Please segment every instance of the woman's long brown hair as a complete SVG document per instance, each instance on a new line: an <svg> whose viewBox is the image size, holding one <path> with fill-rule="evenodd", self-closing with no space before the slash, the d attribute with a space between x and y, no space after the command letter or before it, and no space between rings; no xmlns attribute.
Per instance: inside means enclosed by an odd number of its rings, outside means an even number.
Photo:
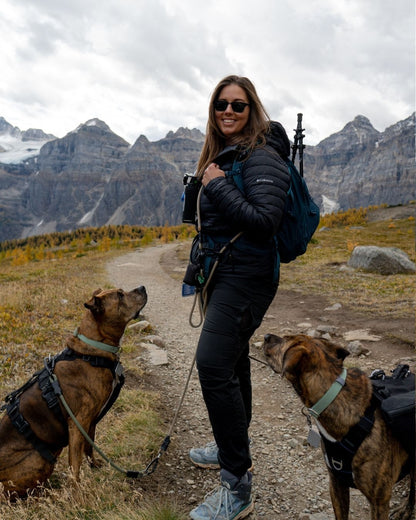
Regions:
<svg viewBox="0 0 416 520"><path fill-rule="evenodd" d="M265 134L269 131L270 119L258 96L255 88L253 84L248 78L234 75L230 75L222 79L216 87L211 97L209 108L209 114L206 131L206 136L197 167L197 173L198 177L202 176L207 167L223 149L225 145L225 136L223 135L216 122L214 104L217 100L223 88L232 84L236 84L244 90L247 96L250 107L250 112L248 121L242 132L235 140L235 144L240 144L251 150L256 146L265 143Z"/></svg>

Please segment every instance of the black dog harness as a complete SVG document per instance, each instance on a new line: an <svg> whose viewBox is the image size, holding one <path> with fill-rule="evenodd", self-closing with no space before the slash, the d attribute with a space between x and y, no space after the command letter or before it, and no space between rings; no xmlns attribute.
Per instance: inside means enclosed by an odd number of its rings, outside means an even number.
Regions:
<svg viewBox="0 0 416 520"><path fill-rule="evenodd" d="M57 461L53 452L57 452L68 444L68 431L67 422L61 408L58 397L62 392L57 379L52 377L56 363L63 361L73 361L79 359L89 363L93 367L107 368L111 370L114 380L112 393L100 413L96 422L100 421L104 417L117 398L124 383L124 373L121 363L103 357L80 354L71 349L67 348L60 353L53 357L49 356L44 362L44 368L35 373L27 383L17 390L7 395L5 399L6 404L1 407L0 411L6 410L11 422L18 432L28 440L44 459L53 464ZM59 421L65 428L65 434L58 445L53 445L46 443L37 437L20 411L20 398L22 394L37 382L48 407Z"/></svg>
<svg viewBox="0 0 416 520"><path fill-rule="evenodd" d="M322 439L324 448L325 461L328 467L335 477L348 487L355 488L353 471L352 470L352 461L355 454L364 440L369 434L374 424L375 412L377 405L377 399L373 396L370 404L365 411L359 422L350 429L343 439L333 442L322 435Z"/></svg>

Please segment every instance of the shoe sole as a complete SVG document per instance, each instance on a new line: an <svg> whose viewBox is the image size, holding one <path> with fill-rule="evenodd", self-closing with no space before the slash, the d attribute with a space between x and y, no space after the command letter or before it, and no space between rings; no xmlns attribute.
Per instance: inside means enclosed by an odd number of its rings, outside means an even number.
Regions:
<svg viewBox="0 0 416 520"><path fill-rule="evenodd" d="M246 508L241 511L235 516L234 516L232 520L240 520L244 518L250 514L254 509L254 501L251 501L251 502Z"/></svg>
<svg viewBox="0 0 416 520"><path fill-rule="evenodd" d="M212 463L213 464L208 463L204 464L206 463L195 462L194 460L190 459L193 464L198 467L204 469L220 469L220 466L221 465Z"/></svg>
<svg viewBox="0 0 416 520"><path fill-rule="evenodd" d="M190 459L193 464L197 467L204 469L210 469L214 470L221 469L220 465L212 463L213 464L207 464L196 462L191 459ZM254 473L254 465L253 465L247 470L249 471L253 473Z"/></svg>
<svg viewBox="0 0 416 520"><path fill-rule="evenodd" d="M244 518L250 514L254 509L254 502L252 501L247 507L234 517L233 518L232 520L240 520Z"/></svg>

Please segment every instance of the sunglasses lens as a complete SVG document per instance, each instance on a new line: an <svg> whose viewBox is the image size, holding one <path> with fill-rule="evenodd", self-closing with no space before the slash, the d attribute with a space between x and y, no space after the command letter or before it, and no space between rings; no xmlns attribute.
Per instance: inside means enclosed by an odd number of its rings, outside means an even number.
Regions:
<svg viewBox="0 0 416 520"><path fill-rule="evenodd" d="M219 100L215 102L214 105L215 110L220 111L225 111L228 105L228 102L224 100Z"/></svg>
<svg viewBox="0 0 416 520"><path fill-rule="evenodd" d="M246 103L240 102L232 102L231 105L234 112L238 113L242 113L247 105Z"/></svg>
<svg viewBox="0 0 416 520"><path fill-rule="evenodd" d="M237 113L242 113L247 105L249 104L242 102L235 101L230 103L229 103L225 100L217 100L214 104L214 106L215 110L220 111L225 111L227 108L229 104L231 104L232 110Z"/></svg>

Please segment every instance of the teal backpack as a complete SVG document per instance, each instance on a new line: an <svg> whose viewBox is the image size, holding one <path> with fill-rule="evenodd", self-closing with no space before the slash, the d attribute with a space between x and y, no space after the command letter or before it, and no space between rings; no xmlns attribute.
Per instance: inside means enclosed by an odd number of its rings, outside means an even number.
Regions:
<svg viewBox="0 0 416 520"><path fill-rule="evenodd" d="M275 237L281 263L289 263L299 256L304 254L311 239L319 224L320 212L319 208L312 198L303 177L303 146L302 142L303 134L301 119L302 114L298 114L298 126L296 130L295 142L292 146L293 151L292 158L282 157L286 162L290 175L290 185L280 226ZM244 192L241 174L242 162L235 159L232 170L227 174L232 177L237 187ZM279 123L271 122L271 132L288 141L285 131ZM296 167L294 161L297 149L299 149L299 154L301 174Z"/></svg>
<svg viewBox="0 0 416 520"><path fill-rule="evenodd" d="M287 158L286 162L291 176L290 186L285 203L284 211L281 223L276 236L278 249L281 262L288 263L295 259L296 257L304 254L311 239L319 224L320 216L319 208L311 197L305 181L291 160Z"/></svg>

